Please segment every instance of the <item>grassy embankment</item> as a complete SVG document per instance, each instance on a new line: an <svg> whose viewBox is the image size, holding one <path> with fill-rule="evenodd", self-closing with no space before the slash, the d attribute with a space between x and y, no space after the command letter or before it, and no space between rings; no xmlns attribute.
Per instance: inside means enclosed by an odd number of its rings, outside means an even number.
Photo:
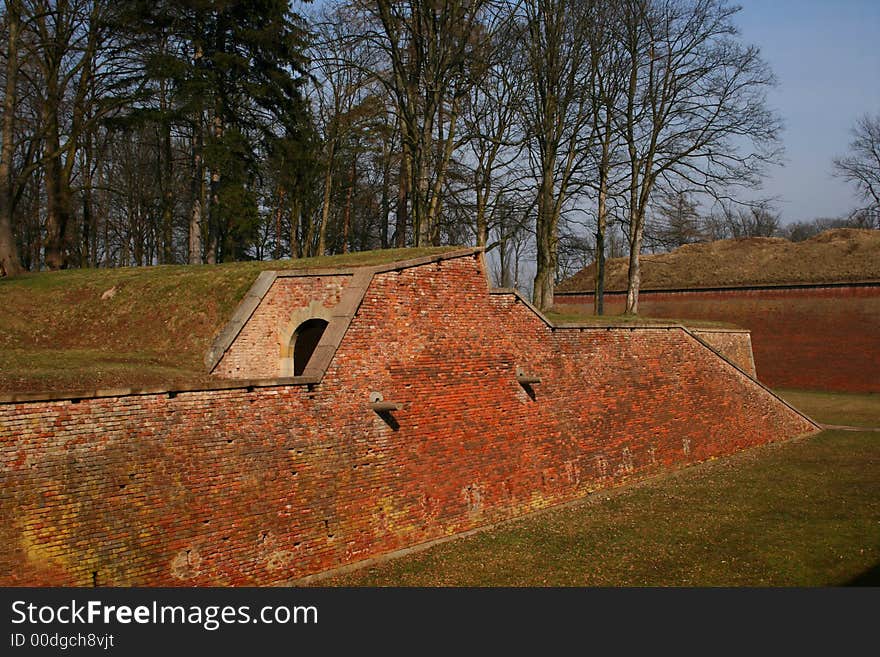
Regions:
<svg viewBox="0 0 880 657"><path fill-rule="evenodd" d="M138 267L95 270L73 270L28 274L11 279L0 279L0 392L30 392L82 390L111 387L141 387L199 383L208 379L202 361L215 336L262 270L376 265L443 252L449 247L361 252L347 255L264 262L245 262L214 265Z"/></svg>
<svg viewBox="0 0 880 657"><path fill-rule="evenodd" d="M557 324L572 324L601 327L606 326L625 326L629 325L642 326L680 324L690 328L716 329L720 328L729 329L741 328L731 323L719 321L696 319L683 319L648 317L640 315L589 315L578 313L567 313L551 311L545 313L548 319Z"/></svg>
<svg viewBox="0 0 880 657"><path fill-rule="evenodd" d="M377 586L395 585L416 586L452 585L507 586L828 586L848 584L880 585L880 433L827 431L807 439L757 448L723 459L715 460L615 490L596 493L580 503L502 525L474 535L327 580L318 580L319 585ZM785 392L783 396L819 421L844 425L860 424L880 426L880 396Z"/></svg>

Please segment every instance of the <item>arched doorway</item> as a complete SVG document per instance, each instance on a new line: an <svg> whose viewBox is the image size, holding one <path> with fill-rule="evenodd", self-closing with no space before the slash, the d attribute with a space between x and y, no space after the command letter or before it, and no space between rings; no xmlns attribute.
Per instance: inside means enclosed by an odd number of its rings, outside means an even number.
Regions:
<svg viewBox="0 0 880 657"><path fill-rule="evenodd" d="M292 340L293 364L293 375L298 376L302 375L328 324L327 320L315 318L306 321L299 325L294 334Z"/></svg>

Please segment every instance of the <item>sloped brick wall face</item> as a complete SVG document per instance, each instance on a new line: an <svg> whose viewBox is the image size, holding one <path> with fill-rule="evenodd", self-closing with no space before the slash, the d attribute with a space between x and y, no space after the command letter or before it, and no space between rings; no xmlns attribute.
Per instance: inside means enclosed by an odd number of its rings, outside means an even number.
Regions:
<svg viewBox="0 0 880 657"><path fill-rule="evenodd" d="M751 376L755 378L756 372L753 357L749 332L745 331L702 329L692 329L691 332L696 336L701 339Z"/></svg>
<svg viewBox="0 0 880 657"><path fill-rule="evenodd" d="M329 311L338 304L343 291L351 281L351 275L323 275L291 278L280 277L276 279L229 349L215 368L214 375L223 378L275 378L293 373L282 371L281 360L286 356L292 334L300 323L312 317L330 318Z"/></svg>
<svg viewBox="0 0 880 657"><path fill-rule="evenodd" d="M648 316L725 321L750 330L755 364L759 380L771 387L852 392L880 392L880 285L870 286L846 286L760 290L742 290L670 292L643 292L640 296L640 312ZM556 295L555 302L562 310L573 305L592 308L592 295ZM625 295L612 294L604 297L608 314L618 314L624 311Z"/></svg>
<svg viewBox="0 0 880 657"><path fill-rule="evenodd" d="M2 453L0 584L79 585L265 585L278 583L560 503L632 478L814 431L810 423L681 329L551 329L514 296L489 294L481 259L465 257L375 276L322 382L312 387L287 385L241 389L0 405L0 449ZM368 408L373 390L403 407L384 419ZM517 383L517 367L542 380L528 388Z"/></svg>

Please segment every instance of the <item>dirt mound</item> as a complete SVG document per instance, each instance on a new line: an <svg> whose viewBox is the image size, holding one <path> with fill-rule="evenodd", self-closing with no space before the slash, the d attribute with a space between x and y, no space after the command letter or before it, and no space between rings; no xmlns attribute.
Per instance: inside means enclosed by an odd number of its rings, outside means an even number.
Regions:
<svg viewBox="0 0 880 657"><path fill-rule="evenodd" d="M880 231L861 229L832 229L803 242L791 242L782 238L755 237L686 245L668 253L641 256L642 289L671 289L717 287L740 287L758 285L810 284L880 280ZM611 291L626 290L628 262L626 258L615 258L606 263L606 289ZM594 263L557 286L559 292L593 291L595 268Z"/></svg>

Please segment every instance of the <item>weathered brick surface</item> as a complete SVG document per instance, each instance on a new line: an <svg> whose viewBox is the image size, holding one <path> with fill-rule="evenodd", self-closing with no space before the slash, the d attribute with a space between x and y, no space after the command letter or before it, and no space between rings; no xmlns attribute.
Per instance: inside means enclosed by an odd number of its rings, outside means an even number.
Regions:
<svg viewBox="0 0 880 657"><path fill-rule="evenodd" d="M814 431L811 424L681 329L551 329L512 295L489 295L480 258L466 257L375 276L321 384L149 395L70 401L0 404L0 514L0 584L232 585L273 584L576 498L591 490L657 471ZM402 406L389 423L367 407L371 390ZM529 390L516 382L517 367L542 379Z"/></svg>
<svg viewBox="0 0 880 657"><path fill-rule="evenodd" d="M717 320L733 323L750 331L756 369L760 380L771 387L813 389L849 392L880 392L880 285L800 288L672 292L649 292L640 294L640 312L650 316ZM573 305L592 308L592 295L556 295L555 302L562 308ZM626 302L622 294L608 294L605 302L609 314L621 313Z"/></svg>
<svg viewBox="0 0 880 657"><path fill-rule="evenodd" d="M756 373L749 331L742 331L719 329L692 329L691 332L715 349L725 357L750 375L755 377Z"/></svg>
<svg viewBox="0 0 880 657"><path fill-rule="evenodd" d="M214 375L224 378L274 378L292 373L281 371L280 361L287 355L284 350L288 347L292 333L303 320L324 314L324 319L330 319L329 311L338 304L343 291L351 280L351 275L324 276L280 277L276 279L245 326L215 368Z"/></svg>

